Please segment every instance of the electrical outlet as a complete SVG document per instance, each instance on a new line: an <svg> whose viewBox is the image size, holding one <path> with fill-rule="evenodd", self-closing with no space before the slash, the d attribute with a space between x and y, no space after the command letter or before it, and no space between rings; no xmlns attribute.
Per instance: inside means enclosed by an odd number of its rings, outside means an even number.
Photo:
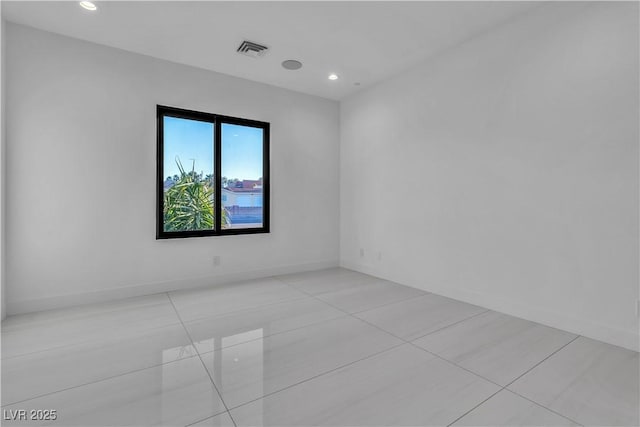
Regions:
<svg viewBox="0 0 640 427"><path fill-rule="evenodd" d="M361 247L359 251L360 257L364 257L364 249L362 248Z"/></svg>
<svg viewBox="0 0 640 427"><path fill-rule="evenodd" d="M382 253L380 250L377 254L377 259L378 261L382 261Z"/></svg>
<svg viewBox="0 0 640 427"><path fill-rule="evenodd" d="M221 257L216 255L216 256L213 257L213 265L215 266L219 266L221 263Z"/></svg>

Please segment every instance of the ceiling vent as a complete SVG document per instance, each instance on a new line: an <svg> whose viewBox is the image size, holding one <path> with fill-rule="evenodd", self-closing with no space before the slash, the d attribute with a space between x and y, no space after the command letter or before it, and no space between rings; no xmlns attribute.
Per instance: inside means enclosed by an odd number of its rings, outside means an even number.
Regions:
<svg viewBox="0 0 640 427"><path fill-rule="evenodd" d="M238 48L237 52L250 57L255 58L259 58L263 56L269 48L265 46L254 42L244 40Z"/></svg>

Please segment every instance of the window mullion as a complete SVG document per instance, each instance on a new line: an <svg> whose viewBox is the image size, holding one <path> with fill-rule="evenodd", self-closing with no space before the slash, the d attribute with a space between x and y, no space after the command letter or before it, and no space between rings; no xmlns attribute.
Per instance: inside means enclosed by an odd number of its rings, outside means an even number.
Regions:
<svg viewBox="0 0 640 427"><path fill-rule="evenodd" d="M220 233L222 229L222 199L221 195L222 189L221 158L221 146L222 148L221 139L221 121L216 118L214 125L215 132L214 139L214 162L215 184L214 204L215 226L216 233Z"/></svg>

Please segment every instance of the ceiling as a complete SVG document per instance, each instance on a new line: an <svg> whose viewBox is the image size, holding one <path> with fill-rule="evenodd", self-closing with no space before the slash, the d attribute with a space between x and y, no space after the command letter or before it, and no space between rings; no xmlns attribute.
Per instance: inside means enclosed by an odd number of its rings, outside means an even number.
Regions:
<svg viewBox="0 0 640 427"><path fill-rule="evenodd" d="M299 1L295 2L193 1L95 1L99 9L94 13L81 8L76 1L3 1L1 10L6 20L73 37L167 60L194 66L322 97L339 100L495 26L512 19L536 6L537 2L470 1L417 1L407 2L385 1ZM237 54L236 49L244 39L267 45L270 49L264 57L257 59ZM287 71L279 64L288 58L303 62L302 70ZM340 78L332 82L326 77L335 72Z"/></svg>

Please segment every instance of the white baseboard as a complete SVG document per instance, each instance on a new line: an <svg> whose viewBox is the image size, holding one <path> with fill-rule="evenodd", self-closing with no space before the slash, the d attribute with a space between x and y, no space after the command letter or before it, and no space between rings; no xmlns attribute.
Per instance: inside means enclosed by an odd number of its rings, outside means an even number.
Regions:
<svg viewBox="0 0 640 427"><path fill-rule="evenodd" d="M399 282L392 277L385 277L369 266L341 261L342 267L421 289L429 292L483 307L502 313L573 333L635 351L640 351L640 335L636 332L614 328L586 319L579 319L543 308L526 305L519 302L489 294L483 294L465 289L445 287L429 284L427 288L410 283Z"/></svg>
<svg viewBox="0 0 640 427"><path fill-rule="evenodd" d="M7 314L12 315L63 308L87 304L104 302L171 291L213 286L239 281L262 278L279 275L337 267L339 261L334 260L292 265L288 265L245 271L241 271L217 275L204 276L157 282L138 284L128 286L76 294L59 295L40 298L8 301L7 308Z"/></svg>

